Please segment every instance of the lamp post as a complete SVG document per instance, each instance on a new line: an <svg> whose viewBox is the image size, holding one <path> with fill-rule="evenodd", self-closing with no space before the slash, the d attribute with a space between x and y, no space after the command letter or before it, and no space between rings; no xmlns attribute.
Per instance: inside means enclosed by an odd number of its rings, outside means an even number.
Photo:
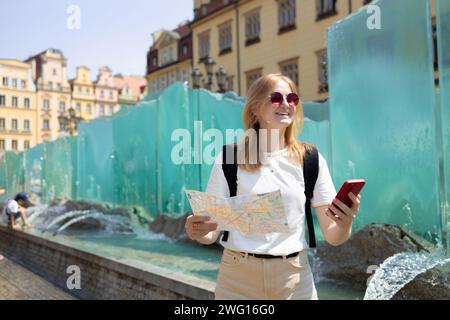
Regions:
<svg viewBox="0 0 450 320"><path fill-rule="evenodd" d="M227 72L226 74L224 67L223 69L222 65L216 73L216 77L219 90L217 91L224 94L227 90Z"/></svg>
<svg viewBox="0 0 450 320"><path fill-rule="evenodd" d="M193 86L194 89L198 89L201 88L201 83L203 83L203 87L211 92L213 82L214 70L214 66L216 63L209 55L204 61L206 72L207 80L203 79L203 74L201 73L199 68L194 68L191 74ZM227 91L227 83L228 77L222 65L215 74L218 88L218 92L223 93Z"/></svg>
<svg viewBox="0 0 450 320"><path fill-rule="evenodd" d="M68 110L69 114L68 116L67 116L62 113L58 116L58 120L60 125L61 130L69 133L69 135L73 136L76 132L77 131L77 127L80 121L83 120L81 117L76 116L76 114L75 109L71 108Z"/></svg>

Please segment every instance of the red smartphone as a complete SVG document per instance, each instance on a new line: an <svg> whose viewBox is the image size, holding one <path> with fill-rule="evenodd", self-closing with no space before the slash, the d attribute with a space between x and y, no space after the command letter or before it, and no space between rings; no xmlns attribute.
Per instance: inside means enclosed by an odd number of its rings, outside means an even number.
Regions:
<svg viewBox="0 0 450 320"><path fill-rule="evenodd" d="M337 192L336 198L340 200L342 202L349 207L350 207L354 204L348 195L351 191L355 196L359 196L358 195L364 186L366 182L364 179L352 179L354 180L349 180L345 181L338 193Z"/></svg>

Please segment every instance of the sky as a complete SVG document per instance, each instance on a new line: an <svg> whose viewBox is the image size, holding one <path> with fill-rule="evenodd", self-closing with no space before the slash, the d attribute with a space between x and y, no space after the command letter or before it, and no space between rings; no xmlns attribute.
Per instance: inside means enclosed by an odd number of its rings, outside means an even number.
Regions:
<svg viewBox="0 0 450 320"><path fill-rule="evenodd" d="M76 67L83 65L90 68L93 81L102 66L109 66L114 74L121 73L125 75L145 75L146 61L146 54L153 41L151 34L160 29L174 29L183 21L193 19L193 0L9 0L0 0L0 59L9 59L24 60L49 48L61 49L67 59L67 74L69 79L75 77Z"/></svg>

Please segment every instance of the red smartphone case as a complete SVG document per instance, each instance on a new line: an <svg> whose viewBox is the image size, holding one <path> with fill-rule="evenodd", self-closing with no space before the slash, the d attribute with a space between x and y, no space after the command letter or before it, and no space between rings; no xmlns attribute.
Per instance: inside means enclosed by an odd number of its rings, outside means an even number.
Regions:
<svg viewBox="0 0 450 320"><path fill-rule="evenodd" d="M338 199L342 202L349 207L351 207L353 203L351 199L349 198L348 193L352 192L355 196L357 196L365 185L365 180L361 179L356 179L352 180L348 180L343 184L336 197Z"/></svg>

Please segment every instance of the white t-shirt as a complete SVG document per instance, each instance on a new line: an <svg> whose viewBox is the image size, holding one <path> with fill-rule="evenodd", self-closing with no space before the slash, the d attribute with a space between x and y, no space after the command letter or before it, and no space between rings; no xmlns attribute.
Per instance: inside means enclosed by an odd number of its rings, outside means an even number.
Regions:
<svg viewBox="0 0 450 320"><path fill-rule="evenodd" d="M252 172L242 171L239 167L237 174L237 195L266 193L280 190L291 233L270 233L258 235L243 235L236 231L230 232L227 242L220 241L223 247L231 250L275 255L287 255L308 248L305 238L305 206L306 198L304 192L303 166L294 164L288 160L287 148L273 152L264 154L267 160L258 172ZM332 181L326 161L319 152L319 172L311 203L313 207L330 204L336 196L336 191ZM205 192L222 197L230 197L227 181L222 169L222 151L216 159L212 169L207 187Z"/></svg>
<svg viewBox="0 0 450 320"><path fill-rule="evenodd" d="M8 218L6 213L7 209L10 214L17 213L19 210L19 206L16 200L8 200L7 203L3 209L2 214L2 219L4 223L8 223Z"/></svg>

